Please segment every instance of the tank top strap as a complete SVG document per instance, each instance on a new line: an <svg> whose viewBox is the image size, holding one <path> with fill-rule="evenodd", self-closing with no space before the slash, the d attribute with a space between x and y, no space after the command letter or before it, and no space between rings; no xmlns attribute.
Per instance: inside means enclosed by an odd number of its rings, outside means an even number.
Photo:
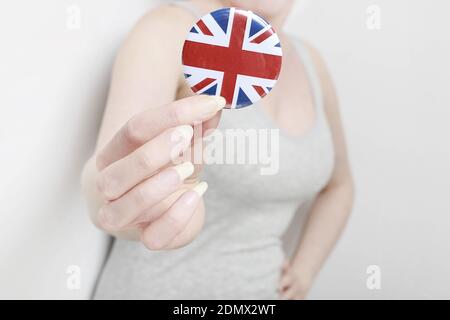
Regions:
<svg viewBox="0 0 450 320"><path fill-rule="evenodd" d="M198 18L202 17L203 14L201 12L197 7L189 3L182 1L171 1L170 0L169 5L178 7L183 9L187 11L193 15L194 17Z"/></svg>
<svg viewBox="0 0 450 320"><path fill-rule="evenodd" d="M303 41L295 37L291 37L296 48L298 54L303 64L308 78L310 83L313 96L316 107L319 111L323 110L323 92L321 82L315 65L309 49L308 49Z"/></svg>

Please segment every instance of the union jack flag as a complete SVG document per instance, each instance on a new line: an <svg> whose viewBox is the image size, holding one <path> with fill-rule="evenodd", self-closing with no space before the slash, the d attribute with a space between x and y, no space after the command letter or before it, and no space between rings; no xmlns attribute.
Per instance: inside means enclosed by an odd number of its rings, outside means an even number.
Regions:
<svg viewBox="0 0 450 320"><path fill-rule="evenodd" d="M272 27L263 19L250 11L233 8L223 8L205 15L193 26L188 35L183 48L182 61L184 68L184 75L193 92L198 94L221 95L227 100L228 108L241 108L251 105L263 97L273 88L280 72L282 57L280 41Z"/></svg>

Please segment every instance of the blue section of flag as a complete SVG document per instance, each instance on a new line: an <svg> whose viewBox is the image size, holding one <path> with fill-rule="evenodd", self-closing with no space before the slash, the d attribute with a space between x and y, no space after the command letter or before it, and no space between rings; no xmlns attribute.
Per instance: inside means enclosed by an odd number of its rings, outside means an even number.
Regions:
<svg viewBox="0 0 450 320"><path fill-rule="evenodd" d="M190 31L192 33L198 33L198 31L194 28L196 27L192 27Z"/></svg>
<svg viewBox="0 0 450 320"><path fill-rule="evenodd" d="M266 89L270 92L272 88L270 87L266 87Z"/></svg>
<svg viewBox="0 0 450 320"><path fill-rule="evenodd" d="M236 109L237 108L245 107L252 104L252 102L244 92L242 89L239 89L238 97L236 105Z"/></svg>
<svg viewBox="0 0 450 320"><path fill-rule="evenodd" d="M260 23L260 22L255 19L252 19L250 30L250 34L249 36L251 37L263 29L265 26Z"/></svg>
<svg viewBox="0 0 450 320"><path fill-rule="evenodd" d="M216 95L217 89L217 84L215 84L215 85L204 91L203 93L209 95Z"/></svg>
<svg viewBox="0 0 450 320"><path fill-rule="evenodd" d="M188 74L184 73L184 75L185 79L189 78L191 75L192 74Z"/></svg>
<svg viewBox="0 0 450 320"><path fill-rule="evenodd" d="M276 47L280 47L281 49L281 44L279 43L274 46Z"/></svg>
<svg viewBox="0 0 450 320"><path fill-rule="evenodd" d="M227 33L228 22L229 20L230 10L229 8L225 8L223 9L217 10L213 12L211 12L211 16L214 18L217 23L222 29L225 32L223 33Z"/></svg>

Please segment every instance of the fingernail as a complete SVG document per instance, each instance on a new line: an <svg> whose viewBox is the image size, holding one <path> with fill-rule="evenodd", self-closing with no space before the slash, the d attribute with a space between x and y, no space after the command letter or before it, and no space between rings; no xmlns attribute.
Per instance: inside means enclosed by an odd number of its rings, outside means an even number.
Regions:
<svg viewBox="0 0 450 320"><path fill-rule="evenodd" d="M208 184L204 181L197 184L193 189L192 187L192 191L196 192L200 198L204 193L205 193L208 187Z"/></svg>
<svg viewBox="0 0 450 320"><path fill-rule="evenodd" d="M202 116L201 114L202 119L210 118L211 117L220 110L224 108L226 104L226 100L223 97L219 96L211 96L209 100L208 98L208 103L203 106L202 107Z"/></svg>
<svg viewBox="0 0 450 320"><path fill-rule="evenodd" d="M188 177L192 175L194 171L194 167L192 163L188 161L174 167L174 168L178 175L181 181L185 180Z"/></svg>
<svg viewBox="0 0 450 320"><path fill-rule="evenodd" d="M178 134L185 140L191 140L191 139L193 136L193 130L192 126L188 125L183 125L176 128L177 135Z"/></svg>
<svg viewBox="0 0 450 320"><path fill-rule="evenodd" d="M217 110L223 109L225 107L226 103L226 99L224 97L220 96L214 96L215 101L216 99L217 106Z"/></svg>

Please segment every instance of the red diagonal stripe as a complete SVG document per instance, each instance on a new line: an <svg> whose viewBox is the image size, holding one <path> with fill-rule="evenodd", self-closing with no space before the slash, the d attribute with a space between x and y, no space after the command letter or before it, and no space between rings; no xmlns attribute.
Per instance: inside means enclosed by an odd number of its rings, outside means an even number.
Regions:
<svg viewBox="0 0 450 320"><path fill-rule="evenodd" d="M206 35L213 36L212 32L209 29L203 21L204 20L199 20L197 23L197 25L202 32L202 33Z"/></svg>
<svg viewBox="0 0 450 320"><path fill-rule="evenodd" d="M191 87L191 88L194 93L197 92L205 87L215 81L215 79L211 78L207 78L203 80L195 85L196 86Z"/></svg>
<svg viewBox="0 0 450 320"><path fill-rule="evenodd" d="M265 31L265 32L261 34L251 41L251 43L255 43L258 44L262 42L272 35L274 32L275 31L271 28Z"/></svg>
<svg viewBox="0 0 450 320"><path fill-rule="evenodd" d="M253 85L253 87L259 95L261 97L265 96L266 94L266 93L262 87L260 86Z"/></svg>

